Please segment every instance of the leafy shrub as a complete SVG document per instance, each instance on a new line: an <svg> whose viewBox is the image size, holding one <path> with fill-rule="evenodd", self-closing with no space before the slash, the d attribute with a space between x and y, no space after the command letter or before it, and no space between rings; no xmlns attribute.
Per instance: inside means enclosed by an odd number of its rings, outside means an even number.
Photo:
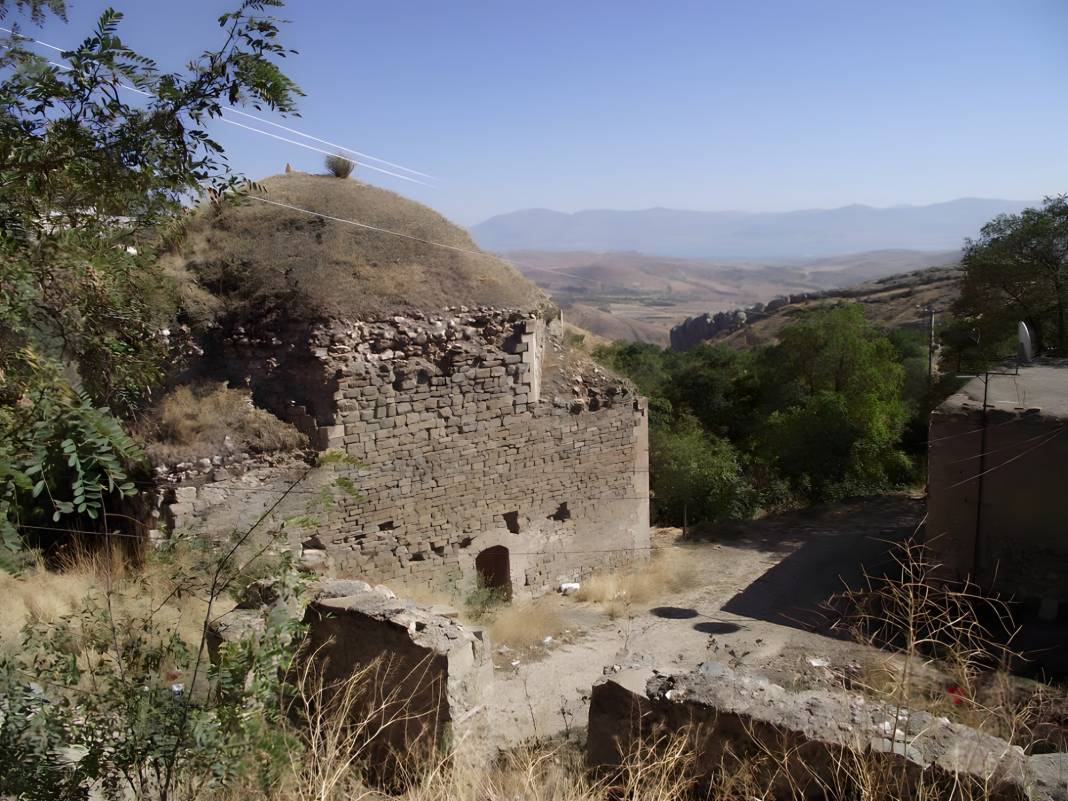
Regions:
<svg viewBox="0 0 1068 801"><path fill-rule="evenodd" d="M110 592L87 600L78 611L51 624L27 625L21 651L0 660L0 796L30 799L78 798L95 789L106 798L137 797L162 801L216 790L241 781L267 787L291 746L283 721L284 677L296 649L296 623L282 616L265 614L262 633L253 639L222 645L217 659L208 665L204 638L191 646L175 626L160 622L157 608L150 608L142 615L125 613ZM278 577L292 587L292 571ZM188 591L193 588L184 578L178 581ZM212 618L210 605L202 624Z"/></svg>
<svg viewBox="0 0 1068 801"><path fill-rule="evenodd" d="M355 166L355 162L341 155L327 155L324 161L327 169L334 177L343 178L348 178L354 170Z"/></svg>
<svg viewBox="0 0 1068 801"><path fill-rule="evenodd" d="M96 520L104 514L106 502L134 495L138 491L131 478L145 461L144 452L122 429L107 409L96 408L86 394L43 382L27 396L27 402L0 416L0 564L12 565L24 545L18 526L39 523L54 525L65 518Z"/></svg>
<svg viewBox="0 0 1068 801"><path fill-rule="evenodd" d="M908 420L925 421L929 398L926 388L926 337L902 332L891 336L868 323L855 302L800 315L782 330L779 343L741 352L719 345L700 345L682 354L647 344L619 343L596 348L594 357L631 378L649 399L650 441L650 480L654 520L677 526L686 517L693 523L751 515L757 508L772 509L804 502L829 500L851 494L878 492L915 481L915 468L902 446ZM925 433L919 422L911 430Z"/></svg>
<svg viewBox="0 0 1068 801"><path fill-rule="evenodd" d="M497 608L508 603L508 594L504 588L487 586L483 578L479 576L476 586L464 599L465 610L472 619L479 620L485 617Z"/></svg>
<svg viewBox="0 0 1068 801"><path fill-rule="evenodd" d="M650 476L654 518L672 525L680 525L685 521L711 521L729 518L746 518L752 515L753 495L744 477L738 455L728 441L702 430L694 417L685 417L669 430L659 431L653 440L650 455Z"/></svg>

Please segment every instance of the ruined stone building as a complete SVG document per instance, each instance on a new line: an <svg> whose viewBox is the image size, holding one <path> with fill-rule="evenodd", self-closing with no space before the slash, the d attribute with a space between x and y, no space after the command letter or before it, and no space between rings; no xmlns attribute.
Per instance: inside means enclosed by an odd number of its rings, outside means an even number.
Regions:
<svg viewBox="0 0 1068 801"><path fill-rule="evenodd" d="M647 407L630 386L564 346L558 311L509 265L478 251L463 232L419 205L354 181L294 173L266 180L268 199L335 217L413 233L448 247L395 238L279 206L253 203L196 218L179 266L193 276L192 300L208 310L202 370L251 387L254 402L303 430L316 450L341 450L353 462L313 468L298 460L246 464L239 470L171 470L166 516L174 531L220 536L249 524L275 504L298 477L301 483L271 513L264 530L280 536L308 564L337 575L384 582L472 587L478 577L507 593L534 594L603 566L617 565L648 553ZM350 493L333 489L338 476L352 481Z"/></svg>
<svg viewBox="0 0 1068 801"><path fill-rule="evenodd" d="M1034 363L1000 368L990 374L988 386L984 376L973 379L932 413L930 420L927 543L936 560L952 578L971 578L982 587L1022 601L1036 603L1043 617L1053 618L1068 597L1068 395L1068 362L1044 360Z"/></svg>

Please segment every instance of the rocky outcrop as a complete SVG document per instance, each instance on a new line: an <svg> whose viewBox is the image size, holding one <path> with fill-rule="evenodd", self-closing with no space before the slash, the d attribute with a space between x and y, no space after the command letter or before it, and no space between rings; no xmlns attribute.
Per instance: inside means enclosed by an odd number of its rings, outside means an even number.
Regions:
<svg viewBox="0 0 1068 801"><path fill-rule="evenodd" d="M767 768L759 778L774 795L805 795L829 788L845 792L851 765L864 765L884 782L900 782L894 797L910 797L921 787L964 785L993 799L1066 799L1068 755L1029 757L1018 747L979 731L921 711L910 711L840 691L823 690L791 691L757 675L737 671L718 663L705 663L691 673L671 675L641 673L612 677L595 686L591 697L587 758L592 767L611 771L640 743L655 735L687 736L697 753L696 764L702 781L711 782L714 772L745 762Z"/></svg>
<svg viewBox="0 0 1068 801"><path fill-rule="evenodd" d="M944 310L955 295L960 272L956 267L937 267L922 269L870 281L843 288L798 293L777 297L765 303L757 303L747 308L709 313L686 319L672 328L670 335L671 349L685 351L702 342L722 339L734 332L796 308L800 309L816 301L852 301L875 306L906 300L922 290L940 287L944 289L944 297L932 304L937 312Z"/></svg>

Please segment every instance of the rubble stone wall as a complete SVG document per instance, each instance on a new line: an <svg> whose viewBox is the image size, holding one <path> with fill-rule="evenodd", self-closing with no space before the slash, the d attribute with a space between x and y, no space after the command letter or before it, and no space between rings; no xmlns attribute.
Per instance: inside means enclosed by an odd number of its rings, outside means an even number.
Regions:
<svg viewBox="0 0 1068 801"><path fill-rule="evenodd" d="M588 365L574 366L556 328L542 317L516 311L467 310L451 315L335 324L312 331L305 351L279 348L271 338L231 340L226 361L247 375L255 397L270 398L275 412L301 427L319 449L341 449L360 464L315 469L273 514L274 521L291 520L341 471L350 477L358 494L336 493L331 510L314 514L317 524L294 528L288 535L291 547L303 546L305 559L335 573L409 585L473 585L477 556L494 545L506 547L513 592L537 594L557 583L646 555L648 544L647 410L644 402L625 384ZM180 488L170 515L176 530L205 532L224 520L228 530L252 520L280 495L295 471L291 464Z"/></svg>

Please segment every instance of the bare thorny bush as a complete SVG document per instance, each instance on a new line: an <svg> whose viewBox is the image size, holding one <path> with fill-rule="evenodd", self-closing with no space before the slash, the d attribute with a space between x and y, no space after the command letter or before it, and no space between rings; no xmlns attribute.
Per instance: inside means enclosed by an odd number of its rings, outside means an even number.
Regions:
<svg viewBox="0 0 1068 801"><path fill-rule="evenodd" d="M1055 687L1014 678L1010 671L1026 658L1012 646L1018 632L1008 601L985 592L971 581L948 582L923 545L910 539L892 548L894 567L888 576L865 575L864 586L841 593L828 604L835 618L832 628L848 633L855 641L892 651L878 669L869 669L851 680L855 687L902 708L919 707L996 735L1031 750L1055 750L1064 744L1063 717L1067 708L1064 693Z"/></svg>

